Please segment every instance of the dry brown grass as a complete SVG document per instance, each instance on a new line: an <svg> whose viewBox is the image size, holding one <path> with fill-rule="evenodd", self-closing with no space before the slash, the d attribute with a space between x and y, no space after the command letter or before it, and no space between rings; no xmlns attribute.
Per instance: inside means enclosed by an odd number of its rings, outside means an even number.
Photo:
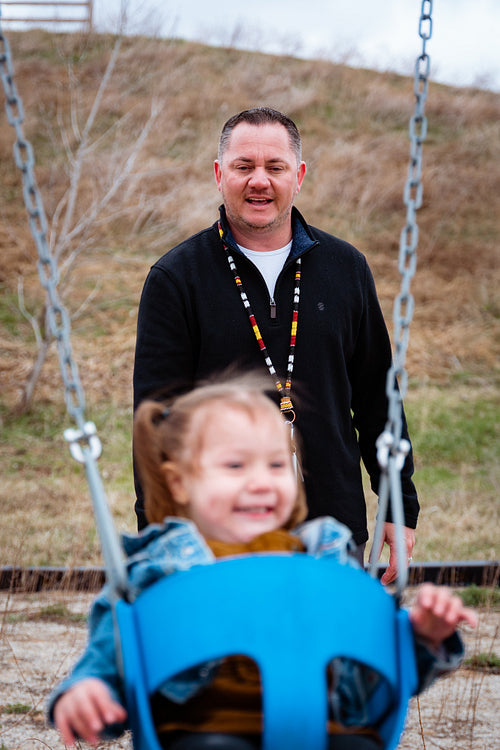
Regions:
<svg viewBox="0 0 500 750"><path fill-rule="evenodd" d="M366 254L374 272L384 312L389 320L400 281L396 263L400 232L406 218L402 195L409 155L407 128L413 109L413 81L402 76L352 69L322 61L308 61L186 43L136 37L125 39L95 130L103 136L82 175L81 208L112 167L120 150L126 148L146 118L153 94L161 100L162 113L141 154L141 174L125 187L115 205L119 216L95 227L92 250L65 281L64 298L72 314L73 342L90 411L118 412L125 423L130 418L131 374L137 305L142 284L150 263L176 242L214 221L220 197L214 186L212 167L220 125L234 112L252 105L269 105L290 113L302 130L308 173L297 204L310 222L351 241ZM427 107L429 130L424 150L424 204L418 214L420 233L418 274L412 286L416 301L408 358L409 373L418 384L453 385L458 375L478 388L498 386L499 336L500 95L491 92L430 85ZM26 115L25 132L35 149L37 176L49 219L67 184L67 167L60 139L59 122L71 133L69 103L77 98L81 125L109 58L112 40L104 37L86 39L35 31L10 34L18 90L23 99ZM1 500L12 509L3 518L8 545L5 560L20 559L93 562L98 558L89 515L81 508L84 479L63 480L65 469L28 465L36 446L28 433L18 475L7 474ZM0 268L2 339L0 347L1 413L7 425L36 352L32 331L16 305L18 276L23 276L27 308L36 312L42 298L35 266L36 255L24 213L20 175L11 156L14 134L0 112ZM61 413L62 393L55 353L50 354L35 393L35 411ZM133 529L131 475L119 470L115 453L103 471L121 477L117 486L111 481L110 492L122 525ZM48 539L58 517L64 538L34 555L35 544L24 514L27 507L36 512L36 525ZM427 516L426 534L433 538L444 532L440 521L457 502L457 495L439 501L439 511ZM484 511L497 497L488 490L472 513L471 527L484 526ZM491 530L486 528L480 554L491 557ZM107 128L128 112L126 126L106 136ZM108 437L116 422L109 419L100 426ZM12 448L7 444L3 460L12 468ZM462 513L460 534L467 534L467 515ZM121 459L129 462L127 435ZM67 449L62 444L55 449L62 457ZM458 505L467 506L467 491Z"/></svg>

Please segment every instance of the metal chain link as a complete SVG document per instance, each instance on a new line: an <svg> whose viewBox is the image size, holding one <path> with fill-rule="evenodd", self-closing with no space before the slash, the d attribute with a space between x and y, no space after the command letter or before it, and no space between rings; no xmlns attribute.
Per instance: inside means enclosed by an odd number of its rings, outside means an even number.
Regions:
<svg viewBox="0 0 500 750"><path fill-rule="evenodd" d="M430 68L430 58L426 51L426 45L431 36L432 28L432 0L423 0L419 28L419 34L423 41L422 52L416 61L414 77L415 111L410 120L409 128L410 146L410 157L407 181L404 188L404 202L407 208L406 223L401 233L398 268L402 277L401 290L396 298L393 311L395 350L393 370L387 374L387 394L390 400L389 423L395 423L398 429L394 430L395 439L401 436L401 414L400 403L407 391L407 374L405 368L405 361L409 336L409 326L413 315L414 301L410 291L410 282L415 273L417 260L418 230L416 219L416 211L422 206L423 186L421 181L422 171L422 151L427 132L427 119L424 114ZM395 376L400 378L399 395L396 387Z"/></svg>
<svg viewBox="0 0 500 750"><path fill-rule="evenodd" d="M373 549L379 550L382 542L383 524L386 517L389 494L391 499L392 518L397 530L404 526L401 492L401 471L410 448L409 441L402 439L402 403L407 391L408 377L405 365L409 336L409 327L413 316L414 300L410 290L410 282L415 273L417 261L418 229L415 212L422 206L423 187L421 182L423 144L427 134L427 119L424 114L428 88L430 60L425 47L432 34L432 0L422 0L419 24L419 35L422 40L422 51L416 60L414 75L415 111L409 122L410 156L408 173L403 196L407 208L405 225L400 236L398 267L402 278L400 291L395 300L393 312L394 332L394 351L393 362L387 374L386 391L388 402L388 418L384 431L377 440L377 455L381 471L377 525L374 536ZM396 536L396 553L398 561L398 593L402 592L407 580L406 549L402 533ZM376 560L372 559L371 574L375 575Z"/></svg>
<svg viewBox="0 0 500 750"><path fill-rule="evenodd" d="M9 43L0 27L0 74L6 98L6 111L9 124L14 127L16 134L14 153L16 164L22 172L24 197L31 231L38 253L38 270L41 283L47 293L47 321L50 333L57 342L60 369L63 381L67 411L75 420L78 429L66 429L64 435L69 444L72 456L85 466L86 473L106 568L108 581L113 597L127 596L128 586L122 548L118 539L96 462L101 453L101 443L97 435L94 423L85 421L85 400L76 362L73 358L70 337L70 322L68 313L60 298L58 291L58 268L47 241L47 223L41 195L35 179L33 150L30 143L25 139L22 126L24 119L22 102L17 92Z"/></svg>

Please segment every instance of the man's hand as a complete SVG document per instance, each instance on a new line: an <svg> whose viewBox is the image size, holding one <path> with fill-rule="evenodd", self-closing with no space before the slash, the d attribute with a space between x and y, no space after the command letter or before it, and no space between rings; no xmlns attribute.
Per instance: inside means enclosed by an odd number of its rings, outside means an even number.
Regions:
<svg viewBox="0 0 500 750"><path fill-rule="evenodd" d="M372 550L370 558L376 555L376 560L378 560L382 551L384 542L389 545L390 553L389 564L380 581L385 585L391 583L396 579L397 575L396 540L396 529L394 523L386 522L384 525L384 536L381 548L378 550ZM415 532L413 528L403 527L406 552L405 559L405 565L407 566L412 557L412 553L415 542Z"/></svg>
<svg viewBox="0 0 500 750"><path fill-rule="evenodd" d="M122 705L113 700L107 686L102 680L95 678L87 678L76 683L58 699L54 709L54 721L63 738L65 745L73 746L78 737L95 746L101 741L99 735L107 725L125 721L127 714Z"/></svg>

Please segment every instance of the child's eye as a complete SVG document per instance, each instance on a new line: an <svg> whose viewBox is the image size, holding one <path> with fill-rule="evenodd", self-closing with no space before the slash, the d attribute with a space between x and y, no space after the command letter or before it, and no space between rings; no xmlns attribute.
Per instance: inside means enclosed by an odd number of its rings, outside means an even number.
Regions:
<svg viewBox="0 0 500 750"><path fill-rule="evenodd" d="M243 462L239 461L231 461L226 463L226 468L231 469L239 469L243 467Z"/></svg>
<svg viewBox="0 0 500 750"><path fill-rule="evenodd" d="M281 469L285 467L287 463L283 460L279 460L271 462L270 467L273 469Z"/></svg>

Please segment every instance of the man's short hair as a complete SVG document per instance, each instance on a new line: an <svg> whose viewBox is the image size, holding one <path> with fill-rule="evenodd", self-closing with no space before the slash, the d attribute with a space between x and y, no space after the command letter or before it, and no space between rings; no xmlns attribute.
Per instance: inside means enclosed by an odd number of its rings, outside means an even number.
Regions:
<svg viewBox="0 0 500 750"><path fill-rule="evenodd" d="M301 138L298 129L294 122L288 116L281 112L267 107L259 107L243 111L231 117L224 125L219 139L218 156L219 163L222 163L223 156L228 147L232 132L237 125L244 122L256 126L268 124L280 124L286 129L289 137L290 145L296 155L298 166L302 160Z"/></svg>

